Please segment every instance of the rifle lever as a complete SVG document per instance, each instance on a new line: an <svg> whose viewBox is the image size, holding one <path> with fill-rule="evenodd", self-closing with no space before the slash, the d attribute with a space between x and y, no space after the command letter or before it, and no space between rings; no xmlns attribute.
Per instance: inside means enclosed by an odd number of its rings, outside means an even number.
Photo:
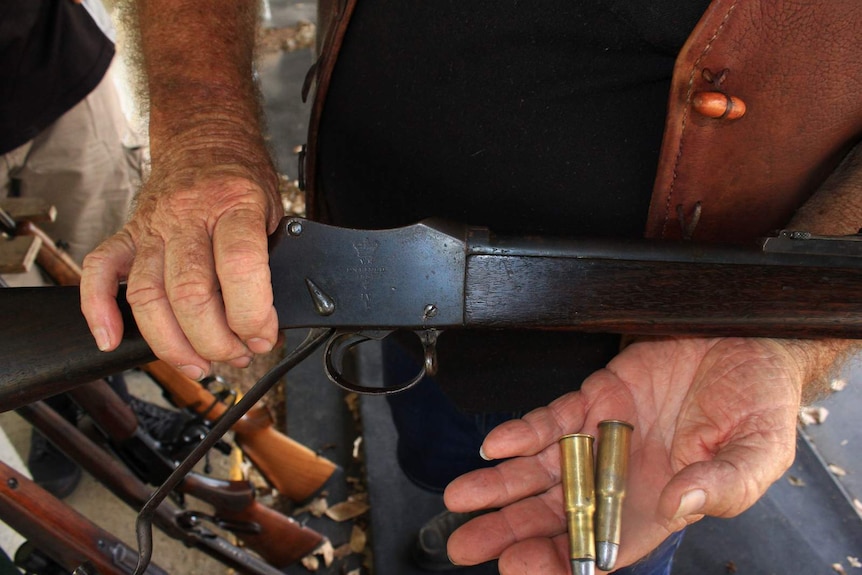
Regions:
<svg viewBox="0 0 862 575"><path fill-rule="evenodd" d="M436 344L440 331L435 329L426 329L415 332L419 338L423 348L424 363L422 367L418 373L407 381L389 387L376 387L361 385L351 380L343 374L342 366L344 354L355 346L368 341L382 339L392 332L382 331L369 331L361 332L345 331L337 332L330 338L325 347L324 356L324 369L327 376L331 381L346 391L367 395L390 395L404 391L414 386L426 375L433 376L437 371L437 359Z"/></svg>

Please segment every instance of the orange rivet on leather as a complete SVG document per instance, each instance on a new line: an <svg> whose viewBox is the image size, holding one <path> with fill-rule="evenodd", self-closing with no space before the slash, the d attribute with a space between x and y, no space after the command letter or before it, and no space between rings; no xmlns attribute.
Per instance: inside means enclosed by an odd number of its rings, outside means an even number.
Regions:
<svg viewBox="0 0 862 575"><path fill-rule="evenodd" d="M720 92L700 92L695 94L692 100L692 104L695 111L704 116L716 119L729 119L731 120L740 118L746 113L746 105L742 100L734 96L729 96Z"/></svg>

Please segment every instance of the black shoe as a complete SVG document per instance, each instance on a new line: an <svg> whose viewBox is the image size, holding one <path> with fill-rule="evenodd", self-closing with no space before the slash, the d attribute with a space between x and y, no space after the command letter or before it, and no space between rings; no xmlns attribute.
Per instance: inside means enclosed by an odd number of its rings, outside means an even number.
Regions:
<svg viewBox="0 0 862 575"><path fill-rule="evenodd" d="M56 497L61 499L66 497L72 493L80 481L82 474L80 467L52 444L41 434L34 429L31 435L31 443L27 466L35 482Z"/></svg>
<svg viewBox="0 0 862 575"><path fill-rule="evenodd" d="M450 561L447 552L447 542L450 535L458 528L471 519L485 513L485 511L469 513L456 513L444 511L428 521L420 530L413 547L413 560L419 568L429 571L447 571L461 568Z"/></svg>
<svg viewBox="0 0 862 575"><path fill-rule="evenodd" d="M132 396L129 401L129 405L137 416L139 425L166 450L170 451L177 445L183 442L184 431L192 418L194 417L184 412L165 408Z"/></svg>

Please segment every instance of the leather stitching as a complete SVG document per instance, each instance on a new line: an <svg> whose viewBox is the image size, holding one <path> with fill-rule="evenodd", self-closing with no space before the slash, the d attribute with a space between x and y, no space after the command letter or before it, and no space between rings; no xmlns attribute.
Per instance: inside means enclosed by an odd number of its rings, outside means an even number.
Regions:
<svg viewBox="0 0 862 575"><path fill-rule="evenodd" d="M666 233L668 224L671 220L671 208L675 185L678 175L678 168L681 162L684 146L684 137L690 109L695 80L700 64L710 51L714 43L725 28L740 0L734 0L730 6L713 34L709 39L698 57L693 64L689 76L685 101L685 105L682 116L678 150L672 171L672 177L668 189L665 205L664 218L660 237L664 237Z"/></svg>

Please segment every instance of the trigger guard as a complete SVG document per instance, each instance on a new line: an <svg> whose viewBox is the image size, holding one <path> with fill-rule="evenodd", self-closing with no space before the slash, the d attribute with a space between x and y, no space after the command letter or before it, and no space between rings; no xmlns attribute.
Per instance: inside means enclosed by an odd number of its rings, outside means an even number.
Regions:
<svg viewBox="0 0 862 575"><path fill-rule="evenodd" d="M425 330L417 332L423 347L424 359L422 367L414 377L400 384L386 387L375 387L365 386L352 381L345 377L336 363L344 352L360 344L373 339L382 339L388 332L384 333L378 332L368 333L342 332L335 335L327 342L324 352L324 370L328 378L339 387L347 391L367 395L390 395L404 391L414 386L427 375L432 376L437 372L436 342L439 332L435 330Z"/></svg>

